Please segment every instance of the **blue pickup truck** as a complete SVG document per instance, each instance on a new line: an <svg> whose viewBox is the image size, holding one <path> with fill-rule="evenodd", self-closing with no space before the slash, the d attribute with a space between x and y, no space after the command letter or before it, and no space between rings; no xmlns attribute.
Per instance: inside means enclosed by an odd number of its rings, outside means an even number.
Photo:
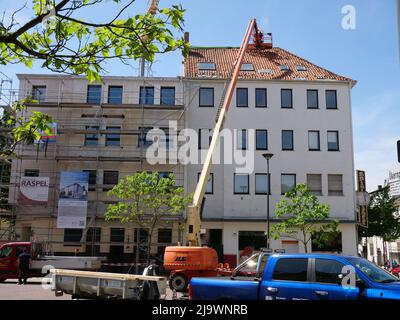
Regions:
<svg viewBox="0 0 400 320"><path fill-rule="evenodd" d="M360 257L329 254L274 254L261 252L251 257L236 268L231 277L197 278L192 278L189 287L189 298L195 300L216 300L220 299L239 300L345 300L368 299L400 299L400 279L392 275L376 265Z"/></svg>

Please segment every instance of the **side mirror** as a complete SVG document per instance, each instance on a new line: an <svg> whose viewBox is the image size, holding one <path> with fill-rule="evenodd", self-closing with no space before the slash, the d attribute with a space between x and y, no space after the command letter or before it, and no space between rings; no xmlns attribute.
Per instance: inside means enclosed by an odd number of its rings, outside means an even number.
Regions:
<svg viewBox="0 0 400 320"><path fill-rule="evenodd" d="M366 287L367 286L365 282L361 279L357 279L356 282L356 287L359 288L360 292L362 292Z"/></svg>

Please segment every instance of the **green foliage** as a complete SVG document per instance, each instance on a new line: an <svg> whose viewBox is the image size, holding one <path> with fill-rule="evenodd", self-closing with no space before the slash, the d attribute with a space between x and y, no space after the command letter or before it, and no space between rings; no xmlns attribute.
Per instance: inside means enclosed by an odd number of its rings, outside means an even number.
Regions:
<svg viewBox="0 0 400 320"><path fill-rule="evenodd" d="M371 237L375 236L382 237L384 241L388 241L388 242L396 240L400 237L400 217L397 213L397 207L394 198L389 195L389 185L371 194L370 202L368 208L368 228L359 227L358 230L360 238L365 237Z"/></svg>
<svg viewBox="0 0 400 320"><path fill-rule="evenodd" d="M117 203L108 205L105 215L106 221L118 220L124 223L133 222L137 224L141 227L149 230L148 245L150 251L152 234L155 228L160 222L167 223L169 218L184 211L186 207L192 200L192 195L184 196L184 188L175 186L175 176L171 173L168 177L160 178L157 172L153 173L141 172L124 178L108 192L109 195L121 200Z"/></svg>
<svg viewBox="0 0 400 320"><path fill-rule="evenodd" d="M285 193L284 197L276 204L275 216L284 220L271 226L270 235L273 239L278 239L283 235L300 241L304 246L305 252L307 252L307 245L311 240L313 235L319 233L326 236L332 232L337 232L338 221L335 220L328 222L329 216L329 205L319 203L317 197L311 194L305 184L298 184L292 191ZM315 241L324 241L321 237Z"/></svg>
<svg viewBox="0 0 400 320"><path fill-rule="evenodd" d="M107 0L93 0L75 1L61 0L57 1L39 0L31 0L33 19L23 25L18 24L13 18L9 25L0 24L0 64L21 63L31 68L34 60L42 60L42 68L47 68L53 71L75 74L86 74L89 81L100 81L100 73L103 69L102 63L106 60L118 59L126 63L130 59L137 59L141 57L150 62L154 61L155 54L181 49L185 56L188 46L184 40L183 36L175 37L175 33L182 33L184 9L180 6L174 5L169 8L160 9L156 15L148 13L142 15L138 14L133 17L122 18L135 0L115 0L113 5L117 11L109 21L101 22L91 19L87 19L87 12L95 7L100 8Z"/></svg>
<svg viewBox="0 0 400 320"><path fill-rule="evenodd" d="M17 145L22 143L30 145L39 140L42 134L50 135L52 131L51 125L53 121L51 117L38 111L32 111L30 116L27 114L26 107L26 103L34 103L38 101L27 99L20 101L14 102L11 108L4 110L3 114L0 118L0 127L5 131L0 134L0 159L8 159L13 156L16 156L14 152Z"/></svg>

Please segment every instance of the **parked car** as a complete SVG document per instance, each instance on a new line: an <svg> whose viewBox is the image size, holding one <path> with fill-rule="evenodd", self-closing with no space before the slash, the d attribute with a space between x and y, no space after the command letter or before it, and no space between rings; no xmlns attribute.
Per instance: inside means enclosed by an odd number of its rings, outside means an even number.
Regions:
<svg viewBox="0 0 400 320"><path fill-rule="evenodd" d="M334 300L377 299L400 299L400 280L376 265L360 257L329 254L270 254L262 252L251 257L229 277L201 278L192 278L189 287L189 299L204 300L224 299L237 300Z"/></svg>

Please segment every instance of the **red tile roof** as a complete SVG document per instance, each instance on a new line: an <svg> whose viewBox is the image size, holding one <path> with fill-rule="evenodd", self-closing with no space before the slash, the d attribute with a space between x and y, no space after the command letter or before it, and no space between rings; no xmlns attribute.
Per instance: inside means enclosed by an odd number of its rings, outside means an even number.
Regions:
<svg viewBox="0 0 400 320"><path fill-rule="evenodd" d="M271 49L250 49L246 52L243 63L252 63L254 67L255 71L241 71L239 75L239 79L256 79L279 80L332 80L350 82L353 87L356 81L346 77L338 75L332 72L318 66L279 47L275 47ZM239 48L227 47L191 47L187 57L184 62L184 76L187 78L220 78L225 79L229 77L234 62ZM199 62L214 62L216 66L216 70L199 70L198 65ZM297 64L306 67L307 71L297 71ZM290 70L284 71L279 67L282 65L290 66Z"/></svg>

